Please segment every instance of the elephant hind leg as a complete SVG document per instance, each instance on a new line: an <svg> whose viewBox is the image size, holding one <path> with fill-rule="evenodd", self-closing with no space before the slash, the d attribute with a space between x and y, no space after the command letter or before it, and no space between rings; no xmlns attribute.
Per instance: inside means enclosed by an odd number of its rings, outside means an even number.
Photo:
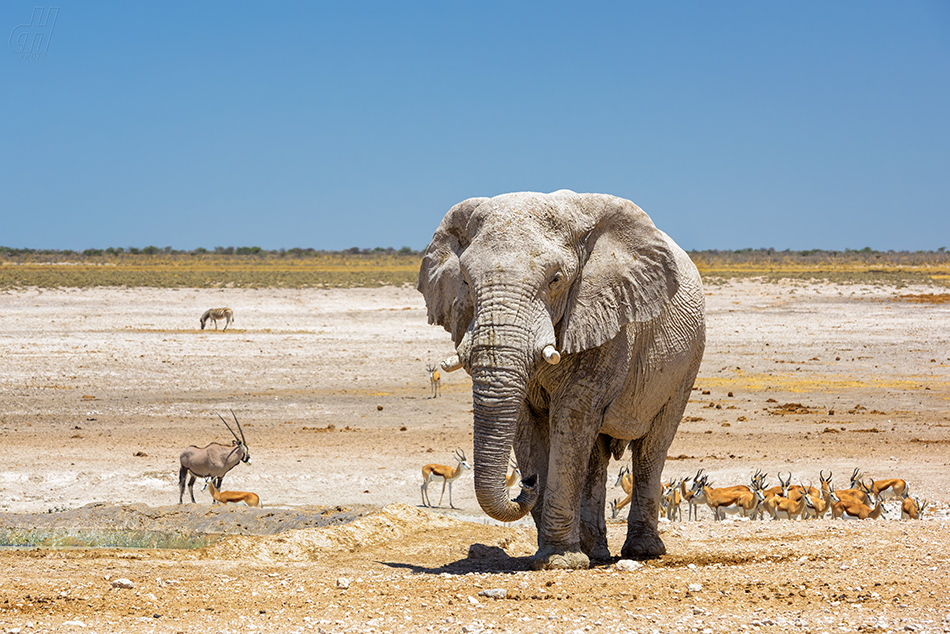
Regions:
<svg viewBox="0 0 950 634"><path fill-rule="evenodd" d="M688 390L685 398L670 400L655 416L646 435L630 444L632 452L631 476L633 481L626 539L621 554L624 558L639 559L649 559L658 557L666 553L666 548L659 535L657 526L661 493L661 477L668 449L672 442L688 398Z"/></svg>

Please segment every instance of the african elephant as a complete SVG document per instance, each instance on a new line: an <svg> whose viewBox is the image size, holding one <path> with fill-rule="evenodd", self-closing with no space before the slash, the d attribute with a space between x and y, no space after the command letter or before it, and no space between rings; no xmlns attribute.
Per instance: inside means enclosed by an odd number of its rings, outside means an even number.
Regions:
<svg viewBox="0 0 950 634"><path fill-rule="evenodd" d="M475 492L481 508L492 518L510 523L531 512L538 531L538 549L533 561L538 568L587 568L593 560L609 560L605 517L606 473L610 456L620 459L628 445L632 450L633 492L622 556L642 559L662 555L666 549L657 531L661 470L693 385L705 346L705 306L701 278L689 257L632 202L614 196L560 191L548 194L526 192L466 200L449 209L424 254L417 285L426 300L429 323L440 324L451 334L457 353L442 363L446 371L464 367L473 380ZM504 484L511 447L525 476L519 497L510 501Z"/></svg>

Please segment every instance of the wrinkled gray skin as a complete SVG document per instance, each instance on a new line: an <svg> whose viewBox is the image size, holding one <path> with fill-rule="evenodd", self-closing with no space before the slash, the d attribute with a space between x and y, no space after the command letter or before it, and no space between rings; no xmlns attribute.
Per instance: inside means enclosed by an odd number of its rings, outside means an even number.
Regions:
<svg viewBox="0 0 950 634"><path fill-rule="evenodd" d="M622 557L643 559L657 557L666 551L657 531L661 471L700 364L705 342L705 308L701 280L690 258L632 202L608 195L576 193L564 190L550 194L518 193L463 201L447 212L424 256L417 287L425 297L430 323L440 324L452 335L461 363L473 379L475 491L483 511L497 520L511 522L531 511L538 530L538 549L534 561L538 568L587 568L591 560L609 560L605 519L606 473L611 454L619 460L628 444L632 450L633 493ZM520 496L510 501L505 486L508 457L512 446L525 479ZM561 353L560 364L551 365L541 352L550 343Z"/></svg>

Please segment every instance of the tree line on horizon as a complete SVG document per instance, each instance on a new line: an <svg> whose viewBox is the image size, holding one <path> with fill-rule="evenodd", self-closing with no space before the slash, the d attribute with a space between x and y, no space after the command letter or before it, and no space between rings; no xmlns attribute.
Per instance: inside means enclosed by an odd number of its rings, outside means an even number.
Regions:
<svg viewBox="0 0 950 634"><path fill-rule="evenodd" d="M329 250L309 248L297 248L268 250L258 246L219 246L209 249L202 247L190 250L181 250L168 246L125 247L91 248L80 251L51 249L19 248L0 246L0 257L37 256L72 257L79 256L92 258L96 257L130 255L173 255L177 256L214 255L274 257L340 256L353 255L386 255L421 256L423 252L407 246L396 249L392 247L361 248L356 246L342 250ZM693 257L705 257L732 260L743 260L797 257L812 259L824 259L840 257L867 259L886 256L906 258L934 256L948 256L948 247L940 247L936 250L908 251L880 251L865 247L857 250L847 249L842 251L819 249L798 250L767 248L747 248L731 250L710 249L687 251Z"/></svg>

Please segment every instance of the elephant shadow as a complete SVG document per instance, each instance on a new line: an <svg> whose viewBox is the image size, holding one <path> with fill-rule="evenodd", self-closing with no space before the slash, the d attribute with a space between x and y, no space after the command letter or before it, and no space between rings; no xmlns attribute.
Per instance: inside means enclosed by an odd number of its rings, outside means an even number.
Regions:
<svg viewBox="0 0 950 634"><path fill-rule="evenodd" d="M398 569L406 569L418 574L445 574L460 575L470 573L481 573L518 572L532 570L532 556L513 557L500 547L477 543L470 545L467 557L435 567L429 567L401 562L379 561L375 562L388 567Z"/></svg>
<svg viewBox="0 0 950 634"><path fill-rule="evenodd" d="M501 547L476 543L469 546L469 551L465 558L435 567L429 567L408 563L385 561L377 561L376 563L395 569L405 569L417 574L442 574L461 575L469 573L510 573L532 571L537 570L537 563L534 556L522 556L514 557L510 555ZM592 562L592 567L607 566L615 562L620 558L613 558L607 561Z"/></svg>

